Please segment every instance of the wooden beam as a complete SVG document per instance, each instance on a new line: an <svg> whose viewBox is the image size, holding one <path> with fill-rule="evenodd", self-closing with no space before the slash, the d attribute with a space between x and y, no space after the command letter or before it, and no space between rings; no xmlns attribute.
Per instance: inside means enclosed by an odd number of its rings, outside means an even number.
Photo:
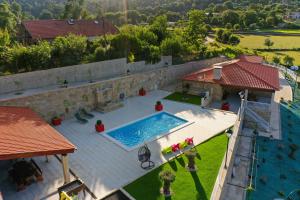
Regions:
<svg viewBox="0 0 300 200"><path fill-rule="evenodd" d="M69 165L68 160L68 155L66 154L62 154L62 163L64 178L65 183L69 183L70 181Z"/></svg>

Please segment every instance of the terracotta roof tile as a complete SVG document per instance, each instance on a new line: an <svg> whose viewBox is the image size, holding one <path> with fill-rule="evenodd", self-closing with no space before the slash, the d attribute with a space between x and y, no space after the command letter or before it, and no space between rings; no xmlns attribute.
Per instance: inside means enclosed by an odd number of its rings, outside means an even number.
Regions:
<svg viewBox="0 0 300 200"><path fill-rule="evenodd" d="M204 68L196 72L190 74L182 78L184 80L215 83L222 85L224 85L236 87L253 89L266 90L270 91L279 90L279 77L278 70L275 68L263 65L263 64L247 62L243 61L234 62L229 64L223 65L222 69L221 80L215 80L213 76L213 67Z"/></svg>
<svg viewBox="0 0 300 200"><path fill-rule="evenodd" d="M69 24L67 20L29 20L27 21L23 21L22 24L27 31L31 35L32 39L53 39L58 36L65 36L71 33L78 35L83 35L88 37L99 36L106 34L114 34L118 33L118 29L114 25L109 22L105 20L96 21L92 20L75 20L73 24Z"/></svg>
<svg viewBox="0 0 300 200"><path fill-rule="evenodd" d="M32 110L28 108L18 107L0 107L0 160L4 160L11 159L29 157L47 155L60 154L73 153L76 147L58 132L48 124Z"/></svg>

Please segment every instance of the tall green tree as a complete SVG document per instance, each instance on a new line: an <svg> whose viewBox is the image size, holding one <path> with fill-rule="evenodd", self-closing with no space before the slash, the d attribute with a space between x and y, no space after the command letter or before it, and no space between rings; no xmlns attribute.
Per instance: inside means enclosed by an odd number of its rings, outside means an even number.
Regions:
<svg viewBox="0 0 300 200"><path fill-rule="evenodd" d="M63 18L66 19L71 19L69 18L76 19L81 19L84 9L84 0L67 0L66 4L65 5L65 9L63 14Z"/></svg>
<svg viewBox="0 0 300 200"><path fill-rule="evenodd" d="M1 30L0 28L0 46L4 47L9 45L10 43L10 38L9 34L7 30Z"/></svg>
<svg viewBox="0 0 300 200"><path fill-rule="evenodd" d="M205 22L206 16L204 12L205 11L197 10L192 10L188 12L188 21L187 25L185 29L185 35L188 42L195 45L198 50L199 48L203 42L206 36L208 31L207 30L205 27Z"/></svg>
<svg viewBox="0 0 300 200"><path fill-rule="evenodd" d="M158 44L159 44L166 38L168 33L167 28L167 16L163 15L156 17L150 25L150 26L149 30L151 31L157 36L158 40Z"/></svg>
<svg viewBox="0 0 300 200"><path fill-rule="evenodd" d="M233 24L231 25L238 24L239 24L240 20L240 15L235 11L229 10L227 10L223 12L222 15L222 20L224 25L228 23Z"/></svg>
<svg viewBox="0 0 300 200"><path fill-rule="evenodd" d="M270 47L274 45L274 42L272 41L270 40L272 39L266 38L264 42L264 45L268 47L269 50L270 48Z"/></svg>
<svg viewBox="0 0 300 200"><path fill-rule="evenodd" d="M284 64L287 66L292 66L294 63L295 58L294 60L294 58L288 55L286 55L283 59Z"/></svg>
<svg viewBox="0 0 300 200"><path fill-rule="evenodd" d="M10 5L6 2L4 2L0 4L0 28L2 29L6 29L8 32L13 33L15 32L15 28L16 24L17 23L16 18L12 11Z"/></svg>

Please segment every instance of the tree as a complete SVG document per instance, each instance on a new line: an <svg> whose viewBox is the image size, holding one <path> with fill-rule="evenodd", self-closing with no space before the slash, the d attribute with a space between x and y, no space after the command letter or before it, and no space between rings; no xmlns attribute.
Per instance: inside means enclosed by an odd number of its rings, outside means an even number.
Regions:
<svg viewBox="0 0 300 200"><path fill-rule="evenodd" d="M223 12L222 15L222 20L224 25L228 24L226 23L235 24L239 24L240 20L240 15L236 12L231 10L227 10Z"/></svg>
<svg viewBox="0 0 300 200"><path fill-rule="evenodd" d="M281 60L281 58L277 56L274 56L273 59L273 63L278 64L280 64Z"/></svg>
<svg viewBox="0 0 300 200"><path fill-rule="evenodd" d="M192 149L187 151L186 150L185 155L188 159L188 166L189 170L193 171L194 170L196 169L195 164L195 158L197 154L198 153L194 150L196 149Z"/></svg>
<svg viewBox="0 0 300 200"><path fill-rule="evenodd" d="M82 60L86 51L87 43L87 38L82 36L78 36L71 34L69 36L65 37L57 37L52 43L52 48L53 48L52 52L52 56L54 63L55 66L65 66L79 64Z"/></svg>
<svg viewBox="0 0 300 200"><path fill-rule="evenodd" d="M53 19L53 15L49 10L45 9L43 9L40 14L39 18L42 19Z"/></svg>
<svg viewBox="0 0 300 200"><path fill-rule="evenodd" d="M166 39L162 41L161 48L162 54L167 56L170 55L174 57L179 57L182 52L184 48L183 46L183 42L178 38L180 37L174 37L170 38L166 38Z"/></svg>
<svg viewBox="0 0 300 200"><path fill-rule="evenodd" d="M234 30L236 31L240 31L241 27L239 24L235 24L233 27Z"/></svg>
<svg viewBox="0 0 300 200"><path fill-rule="evenodd" d="M205 29L204 24L206 16L204 12L205 11L196 10L192 10L188 12L188 23L186 28L185 29L185 35L188 42L188 43L193 44L195 45L198 50L200 46L202 43L203 45L203 41L206 36L208 33L207 29Z"/></svg>
<svg viewBox="0 0 300 200"><path fill-rule="evenodd" d="M288 55L286 55L283 59L284 64L287 66L293 66L293 64L295 59L292 57Z"/></svg>
<svg viewBox="0 0 300 200"><path fill-rule="evenodd" d="M227 8L228 9L233 9L234 8L233 5L232 1L227 1L223 3L223 6Z"/></svg>
<svg viewBox="0 0 300 200"><path fill-rule="evenodd" d="M9 4L5 2L1 3L0 4L0 27L1 29L5 29L10 33L14 33L15 31L15 27L17 22L16 21L16 17L11 10L11 8Z"/></svg>
<svg viewBox="0 0 300 200"><path fill-rule="evenodd" d="M159 16L157 16L150 25L150 26L149 30L151 31L157 36L158 40L158 44L159 44L166 38L168 33L167 28L167 16L163 15Z"/></svg>
<svg viewBox="0 0 300 200"><path fill-rule="evenodd" d="M10 38L9 34L7 30L1 30L0 28L0 48L1 46L3 47L8 46L10 43Z"/></svg>
<svg viewBox="0 0 300 200"><path fill-rule="evenodd" d="M270 47L274 45L274 42L272 41L270 40L272 39L266 38L264 42L264 45L268 47L269 50L270 48Z"/></svg>
<svg viewBox="0 0 300 200"><path fill-rule="evenodd" d="M232 24L231 23L227 23L225 26L225 28L231 30L232 28Z"/></svg>
<svg viewBox="0 0 300 200"><path fill-rule="evenodd" d="M229 43L232 45L236 45L240 43L240 39L237 35L231 34L229 38Z"/></svg>
<svg viewBox="0 0 300 200"><path fill-rule="evenodd" d="M255 11L251 10L244 12L243 16L242 14L242 19L245 26L247 27L251 25L252 24L257 23L258 19L258 17Z"/></svg>
<svg viewBox="0 0 300 200"><path fill-rule="evenodd" d="M65 5L65 9L63 14L63 18L66 19L79 19L83 16L82 15L84 8L84 0L67 0L66 4Z"/></svg>
<svg viewBox="0 0 300 200"><path fill-rule="evenodd" d="M171 183L175 181L175 176L172 172L167 170L168 171L163 171L159 173L159 177L163 182L163 191L164 195L169 196L171 193L170 189Z"/></svg>

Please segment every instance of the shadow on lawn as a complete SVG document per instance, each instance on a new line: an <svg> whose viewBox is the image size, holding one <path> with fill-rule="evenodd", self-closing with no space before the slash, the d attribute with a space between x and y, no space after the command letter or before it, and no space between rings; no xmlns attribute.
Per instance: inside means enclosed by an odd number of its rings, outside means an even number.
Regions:
<svg viewBox="0 0 300 200"><path fill-rule="evenodd" d="M187 166L186 165L184 160L182 156L178 157L177 156L176 161L183 167Z"/></svg>
<svg viewBox="0 0 300 200"><path fill-rule="evenodd" d="M168 163L173 170L176 171L178 170L177 165L175 161L176 160L170 160L172 161L168 161Z"/></svg>
<svg viewBox="0 0 300 200"><path fill-rule="evenodd" d="M190 172L191 175L194 181L194 182L196 189L199 192L196 195L196 199L207 200L208 200L208 199L202 185L198 176L196 172Z"/></svg>

